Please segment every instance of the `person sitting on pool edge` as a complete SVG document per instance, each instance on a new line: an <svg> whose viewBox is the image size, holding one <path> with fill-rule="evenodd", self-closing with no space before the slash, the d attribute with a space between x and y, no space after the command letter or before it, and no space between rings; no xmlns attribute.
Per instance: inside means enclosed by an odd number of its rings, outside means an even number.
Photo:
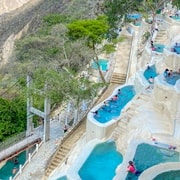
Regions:
<svg viewBox="0 0 180 180"><path fill-rule="evenodd" d="M140 173L141 172L137 171L134 165L133 161L129 161L129 164L127 168L127 171L135 175L139 175Z"/></svg>

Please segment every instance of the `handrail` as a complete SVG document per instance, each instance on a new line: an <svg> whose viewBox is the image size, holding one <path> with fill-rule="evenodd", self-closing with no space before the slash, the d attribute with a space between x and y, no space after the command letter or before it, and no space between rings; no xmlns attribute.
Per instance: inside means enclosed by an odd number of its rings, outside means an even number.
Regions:
<svg viewBox="0 0 180 180"><path fill-rule="evenodd" d="M132 38L130 51L129 56L128 67L126 73L126 82L125 83L127 83L127 80L128 82L130 72L132 59L132 55L133 51L132 48L135 36L135 32L133 32L133 34Z"/></svg>

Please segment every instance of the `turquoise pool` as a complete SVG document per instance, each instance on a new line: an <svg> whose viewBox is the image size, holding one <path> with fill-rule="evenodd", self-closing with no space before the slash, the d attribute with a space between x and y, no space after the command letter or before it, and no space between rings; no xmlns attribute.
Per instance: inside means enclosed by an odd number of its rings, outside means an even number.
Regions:
<svg viewBox="0 0 180 180"><path fill-rule="evenodd" d="M174 171L170 171L162 173L155 177L153 180L179 180L180 178L180 170L176 170Z"/></svg>
<svg viewBox="0 0 180 180"><path fill-rule="evenodd" d="M154 51L161 53L163 53L165 46L162 44L154 44L155 50Z"/></svg>
<svg viewBox="0 0 180 180"><path fill-rule="evenodd" d="M180 21L180 16L171 16L172 19Z"/></svg>
<svg viewBox="0 0 180 180"><path fill-rule="evenodd" d="M26 154L27 153L24 152L20 153L18 156L17 154L18 164L14 164L13 160L12 159L7 161L7 162L0 170L0 179L5 180L9 180L9 179L12 175L12 178L15 174L12 173L13 168L15 168L19 169L19 165L22 164L24 164L26 160Z"/></svg>
<svg viewBox="0 0 180 180"><path fill-rule="evenodd" d="M66 176L63 176L57 179L58 180L68 180Z"/></svg>
<svg viewBox="0 0 180 180"><path fill-rule="evenodd" d="M146 79L147 81L152 75L152 78L154 78L159 74L157 74L155 65L151 65L153 66L148 66L144 72L144 76Z"/></svg>
<svg viewBox="0 0 180 180"><path fill-rule="evenodd" d="M180 78L180 74L175 72L173 72L173 73L170 77L166 77L166 81L168 84L175 85L177 80L179 80Z"/></svg>
<svg viewBox="0 0 180 180"><path fill-rule="evenodd" d="M124 86L124 87L119 90L121 90L119 94L117 92L118 99L116 101L109 99L108 101L108 105L104 105L99 109L98 110L98 114L96 115L94 115L94 117L97 121L101 123L105 123L119 116L120 116L121 111L128 102L134 97L135 93L134 87L132 86Z"/></svg>
<svg viewBox="0 0 180 180"><path fill-rule="evenodd" d="M95 62L93 62L91 63L91 67L94 69L98 69L98 65L99 64L102 71L107 71L108 69L109 60L104 59L100 59L98 60L98 64Z"/></svg>
<svg viewBox="0 0 180 180"><path fill-rule="evenodd" d="M95 146L95 147L83 165L78 172L81 179L82 180L112 180L115 175L115 171L118 165L122 163L123 158L121 154L116 150L116 147L115 142L104 142L106 143L101 143Z"/></svg>
<svg viewBox="0 0 180 180"><path fill-rule="evenodd" d="M9 179L12 175L12 178L15 174L12 173L13 169L15 168L19 169L19 166L20 164L23 165L27 159L26 155L26 151L24 151L22 152L16 156L18 161L18 163L16 164L14 163L13 158L7 161L5 165L0 169L0 180L9 180ZM31 154L34 151L35 147L36 146L34 146L30 148L29 151Z"/></svg>
<svg viewBox="0 0 180 180"><path fill-rule="evenodd" d="M139 19L143 16L140 14L129 14L128 13L127 18L131 19L135 19L133 20L138 19Z"/></svg>
<svg viewBox="0 0 180 180"><path fill-rule="evenodd" d="M180 161L179 156L180 156L179 152L176 152L176 151L163 148L162 148L152 145L144 143L143 143L139 145L138 146L136 150L135 155L133 160L138 171L142 172L147 169L151 167L160 163L169 162L178 162ZM137 180L138 178L138 176L136 176L130 173L129 172L125 180Z"/></svg>

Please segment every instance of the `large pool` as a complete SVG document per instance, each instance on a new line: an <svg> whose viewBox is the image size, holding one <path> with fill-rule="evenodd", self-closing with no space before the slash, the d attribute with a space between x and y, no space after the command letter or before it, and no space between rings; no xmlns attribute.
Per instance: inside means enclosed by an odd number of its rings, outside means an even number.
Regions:
<svg viewBox="0 0 180 180"><path fill-rule="evenodd" d="M101 123L105 123L111 120L120 116L121 111L128 102L134 97L135 93L134 87L132 86L124 86L124 87L120 89L120 93L117 93L118 99L116 100L115 101L110 99L105 102L108 102L108 105L104 105L99 109L98 110L98 114L93 117L97 120L97 121Z"/></svg>
<svg viewBox="0 0 180 180"><path fill-rule="evenodd" d="M108 67L109 61L105 59L100 59L98 60L98 64L95 62L93 62L91 63L91 67L94 69L98 69L98 65L99 64L102 71L107 71L108 69Z"/></svg>
<svg viewBox="0 0 180 180"><path fill-rule="evenodd" d="M153 180L179 180L180 178L180 170L173 170L175 171L170 171L162 173L155 177Z"/></svg>
<svg viewBox="0 0 180 180"><path fill-rule="evenodd" d="M115 142L104 142L106 143L101 143L95 146L95 147L83 165L78 172L81 179L82 180L112 180L115 175L115 171L118 165L122 163L123 158L121 154L116 150L116 147Z"/></svg>
<svg viewBox="0 0 180 180"><path fill-rule="evenodd" d="M144 143L138 145L133 161L134 161L136 168L138 171L142 172L147 169L155 165L166 162L178 162L180 161L179 156L180 156L179 152L173 151L175 150L170 150L165 148L161 148L156 146ZM137 180L138 178L138 176L136 176L130 173L129 172L125 180Z"/></svg>
<svg viewBox="0 0 180 180"><path fill-rule="evenodd" d="M146 79L147 80L152 77L153 78L154 78L159 74L157 74L155 65L151 65L153 66L148 66L144 72L144 76Z"/></svg>

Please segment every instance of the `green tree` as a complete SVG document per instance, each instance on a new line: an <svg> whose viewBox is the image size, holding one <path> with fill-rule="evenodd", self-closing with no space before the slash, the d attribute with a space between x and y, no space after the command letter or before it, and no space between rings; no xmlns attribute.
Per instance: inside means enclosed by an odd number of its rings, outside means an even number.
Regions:
<svg viewBox="0 0 180 180"><path fill-rule="evenodd" d="M20 132L24 131L26 126L26 104L24 100L19 97L20 98L15 98L11 100L8 100L0 98L0 141L2 141L7 138L11 136Z"/></svg>
<svg viewBox="0 0 180 180"><path fill-rule="evenodd" d="M94 52L95 58L93 59L96 63L98 66L98 68L102 81L105 82L105 80L100 68L100 66L98 63L98 50L97 45L102 43L102 42L105 38L105 36L107 33L109 29L109 25L108 24L107 19L105 16L101 16L96 19L80 20L75 21L71 23L67 26L69 30L68 33L69 37L74 40L82 38L84 38L87 40L88 46L92 48Z"/></svg>

